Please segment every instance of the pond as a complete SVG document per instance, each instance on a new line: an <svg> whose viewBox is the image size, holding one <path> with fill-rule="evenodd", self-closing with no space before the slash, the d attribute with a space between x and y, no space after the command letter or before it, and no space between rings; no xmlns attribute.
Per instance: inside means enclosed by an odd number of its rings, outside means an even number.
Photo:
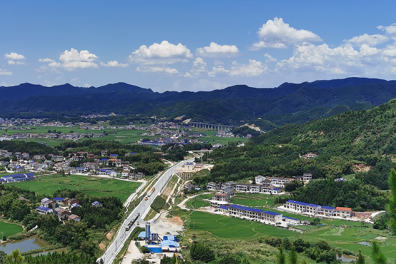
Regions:
<svg viewBox="0 0 396 264"><path fill-rule="evenodd" d="M40 249L48 246L51 244L46 241L40 238L36 235L31 237L16 241L5 243L7 244L1 244L0 247L0 251L4 251L7 254L11 254L13 250L14 250L18 248L21 252L24 252L36 249Z"/></svg>

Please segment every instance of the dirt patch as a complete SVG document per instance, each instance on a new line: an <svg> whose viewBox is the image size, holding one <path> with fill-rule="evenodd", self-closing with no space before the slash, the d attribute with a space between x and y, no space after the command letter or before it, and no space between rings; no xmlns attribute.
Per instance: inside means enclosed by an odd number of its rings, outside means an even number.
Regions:
<svg viewBox="0 0 396 264"><path fill-rule="evenodd" d="M171 218L168 218L169 221L174 223L180 226L183 226L183 220L179 217L175 217Z"/></svg>
<svg viewBox="0 0 396 264"><path fill-rule="evenodd" d="M388 238L381 236L379 236L374 239L383 241L387 239Z"/></svg>
<svg viewBox="0 0 396 264"><path fill-rule="evenodd" d="M151 222L151 228L152 232L157 233L161 236L163 236L167 234L177 235L179 232L183 231L183 227L184 228L182 219L179 217L166 218L167 213L163 213L159 218Z"/></svg>
<svg viewBox="0 0 396 264"><path fill-rule="evenodd" d="M355 164L355 166L354 170L358 172L368 172L371 168L371 167L364 164Z"/></svg>
<svg viewBox="0 0 396 264"><path fill-rule="evenodd" d="M106 238L109 240L111 240L114 234L114 230L111 230L110 232L106 234Z"/></svg>
<svg viewBox="0 0 396 264"><path fill-rule="evenodd" d="M99 249L103 251L107 249L106 248L105 244L101 242L99 245Z"/></svg>

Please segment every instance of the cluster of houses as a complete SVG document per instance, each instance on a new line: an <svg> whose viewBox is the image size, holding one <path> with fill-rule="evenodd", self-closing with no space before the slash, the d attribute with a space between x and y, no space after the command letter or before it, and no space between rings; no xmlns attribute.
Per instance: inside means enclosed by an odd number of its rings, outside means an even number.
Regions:
<svg viewBox="0 0 396 264"><path fill-rule="evenodd" d="M351 208L341 207L322 206L320 205L308 203L301 202L292 200L288 200L283 206L279 207L281 209L296 213L306 214L311 216L334 217L349 218L353 216L354 214Z"/></svg>
<svg viewBox="0 0 396 264"><path fill-rule="evenodd" d="M77 140L83 138L98 138L103 136L103 134L101 133L78 133L72 132L74 133L43 133L39 134L35 133L23 133L8 135L3 133L1 137L2 137L3 140L24 139L28 139L33 138L38 139L42 138L43 139L49 138L50 139L58 139L73 140Z"/></svg>
<svg viewBox="0 0 396 264"><path fill-rule="evenodd" d="M32 180L35 178L34 175L34 173L27 173L23 174L19 174L7 175L1 177L0 180L0 184L7 183L20 182Z"/></svg>
<svg viewBox="0 0 396 264"><path fill-rule="evenodd" d="M224 188L232 188L234 192L249 193L276 194L280 194L287 183L296 180L300 181L304 183L309 183L312 179L312 173L304 173L303 176L294 176L293 178L277 177L266 177L259 175L255 177L255 184L237 184L233 182L229 182L221 184L218 184L214 182L209 182L207 185L207 189L213 191L220 191L224 193Z"/></svg>
<svg viewBox="0 0 396 264"><path fill-rule="evenodd" d="M82 219L77 215L76 215L71 212L73 208L80 207L79 200L73 199L60 197L55 199L51 200L47 198L42 199L40 206L36 208L37 214L52 214L57 217L58 217L59 221L72 220L78 222ZM103 207L103 204L97 201L92 202L92 207Z"/></svg>

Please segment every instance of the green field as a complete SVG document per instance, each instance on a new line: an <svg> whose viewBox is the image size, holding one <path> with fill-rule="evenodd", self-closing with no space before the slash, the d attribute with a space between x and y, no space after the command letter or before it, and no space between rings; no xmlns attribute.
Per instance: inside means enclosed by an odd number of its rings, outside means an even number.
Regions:
<svg viewBox="0 0 396 264"><path fill-rule="evenodd" d="M68 133L71 131L78 133L89 133L102 134L105 130L108 135L99 138L95 138L95 140L113 140L118 141L122 143L132 143L136 142L142 138L157 138L160 136L142 136L141 134L146 131L135 130L113 129L108 128L104 130L88 130L82 129L78 126L70 127L51 127L39 126L37 127L29 127L32 129L26 130L13 130L11 129L3 130L2 133L9 134L13 134L32 133L37 134L48 133L48 130L54 131L52 130L60 131L64 133ZM226 145L230 142L237 142L241 141L243 142L249 140L246 138L224 138L213 136L218 131L210 130L203 130L195 129L196 132L204 133L207 136L199 139L203 141L207 141L212 144L217 143L221 144ZM55 146L59 145L63 142L71 141L70 140L58 139L40 138L38 139L30 138L28 139L20 139L20 141L33 142L42 142L47 144L51 146ZM87 140L85 138L80 140Z"/></svg>
<svg viewBox="0 0 396 264"><path fill-rule="evenodd" d="M6 237L8 237L12 235L14 235L23 231L23 228L19 225L7 223L0 221L0 231L3 232Z"/></svg>
<svg viewBox="0 0 396 264"><path fill-rule="evenodd" d="M283 238L287 237L293 240L299 238L312 242L320 240L325 240L332 246L351 251L358 252L360 248L365 256L370 256L371 252L371 247L363 246L357 243L367 241L371 241L381 236L388 238L383 242L379 242L384 253L390 260L394 261L396 254L396 238L391 236L387 231L376 230L371 227L363 227L358 223L349 222L341 220L321 220L329 225L316 227L310 226L303 234L267 225L236 218L194 211L188 215L187 227L192 231L205 231L217 237L225 239L240 239L247 240L264 236L270 236ZM293 217L300 218L300 216L292 215ZM283 215L291 215L285 213Z"/></svg>
<svg viewBox="0 0 396 264"><path fill-rule="evenodd" d="M266 207L268 208L273 206L276 198L277 197L273 195L261 194L254 193L250 194L237 193L236 195L231 198L231 203L236 204L253 207L262 208Z"/></svg>
<svg viewBox="0 0 396 264"><path fill-rule="evenodd" d="M45 195L52 196L56 190L67 188L67 189L83 191L91 196L103 197L112 196L120 198L123 203L140 185L140 183L123 181L112 179L108 179L96 177L84 176L78 176L74 175L70 176L62 176L58 173L53 175L40 177L36 180L17 183L10 183L22 189L33 191L40 195Z"/></svg>

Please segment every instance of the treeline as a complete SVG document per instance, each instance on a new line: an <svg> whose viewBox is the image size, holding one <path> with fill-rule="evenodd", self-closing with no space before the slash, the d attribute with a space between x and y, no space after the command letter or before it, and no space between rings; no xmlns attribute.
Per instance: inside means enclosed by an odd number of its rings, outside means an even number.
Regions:
<svg viewBox="0 0 396 264"><path fill-rule="evenodd" d="M304 187L298 188L293 192L293 199L301 202L312 203L315 201L321 205L331 206L336 207L336 206L349 207L356 211L371 210L383 210L388 201L388 197L387 193L382 192L374 186L362 184L359 180L355 180L336 182L332 179L324 179L322 180L315 180Z"/></svg>
<svg viewBox="0 0 396 264"><path fill-rule="evenodd" d="M55 252L53 253L49 253L45 255L31 256L25 256L25 262L29 264L71 264L69 263L78 264L93 264L96 262L96 258L87 254L76 253L74 252L69 253L65 254L64 252L60 253Z"/></svg>
<svg viewBox="0 0 396 264"><path fill-rule="evenodd" d="M178 144L168 144L161 147L161 151L166 154L166 158L169 160L174 161L178 161L183 160L186 155L187 157L188 151L189 151L205 149L211 149L212 145L209 143L194 143L192 144L186 144L182 146Z"/></svg>
<svg viewBox="0 0 396 264"><path fill-rule="evenodd" d="M35 155L42 154L48 156L46 155L53 154L58 154L57 150L51 147L35 142L13 141L9 140L11 141L0 141L0 149L1 149L7 150L15 154L15 152L28 153L31 155Z"/></svg>

